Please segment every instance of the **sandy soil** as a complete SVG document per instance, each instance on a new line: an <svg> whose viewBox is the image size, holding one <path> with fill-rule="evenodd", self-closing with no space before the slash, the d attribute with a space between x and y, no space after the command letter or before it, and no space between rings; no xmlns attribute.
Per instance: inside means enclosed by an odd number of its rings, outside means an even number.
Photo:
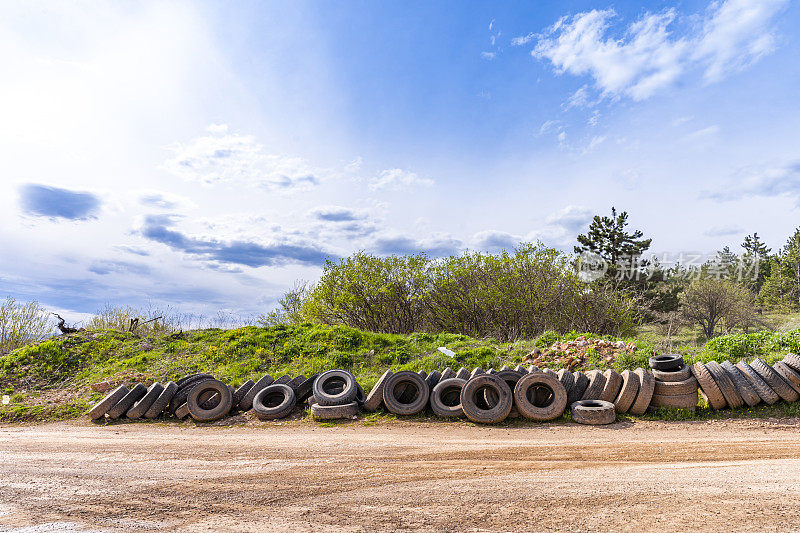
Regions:
<svg viewBox="0 0 800 533"><path fill-rule="evenodd" d="M233 427L195 427L190 425L130 424L97 427L81 422L25 426L0 426L0 531L123 531L134 530L229 531L395 531L399 530L518 531L565 530L573 531L668 530L787 531L800 529L800 422L759 420L620 424L599 428L560 424L505 428L418 422L384 421L370 427L359 421L336 427L322 427L311 423L255 424Z"/></svg>

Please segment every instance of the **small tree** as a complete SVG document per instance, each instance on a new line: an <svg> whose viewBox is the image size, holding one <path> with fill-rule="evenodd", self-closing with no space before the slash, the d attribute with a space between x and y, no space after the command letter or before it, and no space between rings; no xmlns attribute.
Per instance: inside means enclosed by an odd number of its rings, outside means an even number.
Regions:
<svg viewBox="0 0 800 533"><path fill-rule="evenodd" d="M293 288L289 290L279 299L277 308L269 312L258 317L257 322L263 326L268 327L280 324L298 324L304 322L306 319L302 309L312 289L308 282L303 280L295 281Z"/></svg>
<svg viewBox="0 0 800 533"><path fill-rule="evenodd" d="M774 260L774 264L759 293L766 303L773 305L788 305L794 307L800 305L800 228L798 228Z"/></svg>
<svg viewBox="0 0 800 533"><path fill-rule="evenodd" d="M49 317L49 313L36 302L20 303L10 296L5 301L0 303L0 355L7 353L30 343L42 340L53 333L53 324Z"/></svg>
<svg viewBox="0 0 800 533"><path fill-rule="evenodd" d="M756 232L751 235L747 235L741 245L745 251L741 258L743 272L753 276L749 279L743 279L754 293L758 293L770 274L771 268L771 259L770 255L771 250L760 238Z"/></svg>
<svg viewBox="0 0 800 533"><path fill-rule="evenodd" d="M580 245L574 247L575 254L580 254L588 252L596 254L604 259L609 265L607 276L615 276L620 265L621 261L640 257L650 246L652 239L642 239L644 233L640 230L636 230L630 233L625 229L628 224L628 213L624 211L618 214L613 206L610 217L596 215L589 227L587 234L581 234L576 237ZM642 263L639 267L645 267Z"/></svg>
<svg viewBox="0 0 800 533"><path fill-rule="evenodd" d="M721 324L725 324L726 328L730 330L736 327L749 327L754 325L756 314L752 294L744 287L731 281L722 279L699 279L691 282L680 296L681 304L681 314L684 320L701 327L706 338L712 338L716 333L717 327Z"/></svg>

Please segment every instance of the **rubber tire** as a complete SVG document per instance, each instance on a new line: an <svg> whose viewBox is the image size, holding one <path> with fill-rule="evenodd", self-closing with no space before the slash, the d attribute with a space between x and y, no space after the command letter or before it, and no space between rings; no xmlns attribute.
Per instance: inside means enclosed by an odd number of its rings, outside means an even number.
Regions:
<svg viewBox="0 0 800 533"><path fill-rule="evenodd" d="M793 388L796 392L800 392L800 375L788 365L782 362L776 362L773 366L773 368L789 386Z"/></svg>
<svg viewBox="0 0 800 533"><path fill-rule="evenodd" d="M684 364L683 357L678 354L664 354L658 355L649 358L649 365L651 369L664 371L679 370Z"/></svg>
<svg viewBox="0 0 800 533"><path fill-rule="evenodd" d="M447 379L455 378L456 376L456 372L451 369L450 367L446 367L444 371L443 370L440 376L439 381L439 382L444 380Z"/></svg>
<svg viewBox="0 0 800 533"><path fill-rule="evenodd" d="M292 413L297 403L296 396L294 389L287 384L273 384L266 387L257 393L253 401L253 410L256 417L261 420L271 420L284 418ZM280 402L274 406L269 406L265 401L279 395L281 398Z"/></svg>
<svg viewBox="0 0 800 533"><path fill-rule="evenodd" d="M670 396L683 395L697 393L698 389L698 382L694 376L690 376L689 378L683 381L675 382L666 382L655 379L654 395L665 396Z"/></svg>
<svg viewBox="0 0 800 533"><path fill-rule="evenodd" d="M727 401L725 397L714 380L713 377L704 364L700 362L697 362L690 367L692 373L698 382L699 392L705 398L708 405L715 410L720 410L727 407Z"/></svg>
<svg viewBox="0 0 800 533"><path fill-rule="evenodd" d="M426 377L426 382L431 390L437 385L441 378L441 374L438 370L434 370Z"/></svg>
<svg viewBox="0 0 800 533"><path fill-rule="evenodd" d="M319 374L313 374L307 378L295 388L295 392L297 403L299 404L307 400L313 393L313 386L316 379L318 378Z"/></svg>
<svg viewBox="0 0 800 533"><path fill-rule="evenodd" d="M589 379L589 384L581 398L583 400L599 400L601 395L602 394L607 380L601 371L595 369L587 372L587 376Z"/></svg>
<svg viewBox="0 0 800 533"><path fill-rule="evenodd" d="M178 389L172 399L169 408L170 412L175 413L178 407L186 403L186 399L193 386L198 383L211 379L215 379L214 377L207 374L194 374L185 377L183 383L178 385Z"/></svg>
<svg viewBox="0 0 800 533"><path fill-rule="evenodd" d="M634 373L627 369L620 373L623 381L618 395L613 402L618 413L627 413L635 401L639 388L639 377Z"/></svg>
<svg viewBox="0 0 800 533"><path fill-rule="evenodd" d="M189 384L190 381L198 381L204 379L213 378L213 376L208 374L200 373L196 373L192 374L189 374L177 380L176 383L179 389L180 389Z"/></svg>
<svg viewBox="0 0 800 533"><path fill-rule="evenodd" d="M449 379L440 380L431 392L429 401L432 410L437 416L445 418L462 417L464 414L460 401L461 390L468 381L458 378L447 378ZM444 403L443 397L450 397L452 393L457 393L459 402L455 405L449 406Z"/></svg>
<svg viewBox="0 0 800 533"><path fill-rule="evenodd" d="M285 383L294 390L296 390L298 386L306 380L305 376L301 374L292 378L289 382Z"/></svg>
<svg viewBox="0 0 800 533"><path fill-rule="evenodd" d="M607 425L616 422L616 413L614 404L608 402L597 400L580 400L573 403L570 407L573 420L578 423L589 425Z"/></svg>
<svg viewBox="0 0 800 533"><path fill-rule="evenodd" d="M525 374L517 372L506 367L508 369L499 371L494 374L504 380L508 384L509 388L513 391L517 383ZM484 399L487 405L493 405L498 401L492 390L487 389L484 395ZM519 416L519 412L514 404L508 416L510 418L515 418Z"/></svg>
<svg viewBox="0 0 800 533"><path fill-rule="evenodd" d="M539 372L543 371L537 366L535 365L530 365L528 368L528 373Z"/></svg>
<svg viewBox="0 0 800 533"><path fill-rule="evenodd" d="M366 411L373 412L377 410L383 403L383 393L386 380L394 373L390 370L386 370L367 396L363 407Z"/></svg>
<svg viewBox="0 0 800 533"><path fill-rule="evenodd" d="M358 393L357 383L354 377L351 373L341 369L335 369L321 373L314 383L313 388L313 394L317 401L318 405L324 406L341 405L348 404L355 401ZM336 381L343 382L343 386L340 390L332 383L330 383ZM330 388L332 384L335 388Z"/></svg>
<svg viewBox="0 0 800 533"><path fill-rule="evenodd" d="M318 420L352 419L358 415L360 409L357 402L353 402L342 405L328 406L319 405L317 402L311 406L311 412L313 417Z"/></svg>
<svg viewBox="0 0 800 533"><path fill-rule="evenodd" d="M470 372L464 367L461 367L457 372L455 377L459 378L460 379L468 380L470 376Z"/></svg>
<svg viewBox="0 0 800 533"><path fill-rule="evenodd" d="M137 383L125 396L106 413L109 418L114 419L122 417L133 404L143 398L147 391L147 387L140 383Z"/></svg>
<svg viewBox="0 0 800 533"><path fill-rule="evenodd" d="M157 382L154 382L147 390L146 394L128 410L125 416L130 419L135 420L141 418L144 414L152 405L164 390L164 386Z"/></svg>
<svg viewBox="0 0 800 533"><path fill-rule="evenodd" d="M417 373L410 371L400 371L389 376L384 384L383 397L383 402L387 410L393 414L402 415L413 415L423 411L428 404L430 395L430 391L425 380ZM407 393L408 389L412 390L416 389L415 393L410 393L411 399L407 401L403 401L403 397L410 397ZM400 389L404 384L405 386L401 393Z"/></svg>
<svg viewBox="0 0 800 533"><path fill-rule="evenodd" d="M744 401L739 394L735 386L725 370L715 361L710 361L704 364L711 375L725 398L729 408L739 408L744 405Z"/></svg>
<svg viewBox="0 0 800 533"><path fill-rule="evenodd" d="M769 386L757 372L742 358L736 365L739 370L743 373L750 383L753 388L765 404L772 405L781 399L779 395L773 390Z"/></svg>
<svg viewBox="0 0 800 533"><path fill-rule="evenodd" d="M187 397L187 404L189 412L193 419L199 422L212 422L221 419L229 413L232 407L233 401L233 393L228 385L217 380L204 381L194 386ZM213 390L218 399L217 403L211 408L204 408L202 399L203 394Z"/></svg>
<svg viewBox="0 0 800 533"><path fill-rule="evenodd" d="M696 389L695 392L681 395L661 395L655 394L652 396L650 405L657 407L664 407L682 409L694 411L697 407L698 403L698 393Z"/></svg>
<svg viewBox="0 0 800 533"><path fill-rule="evenodd" d="M579 371L574 371L573 376L575 381L574 388L575 401L580 400L588 387L589 383L589 379L584 373ZM568 405L570 405L575 402L573 402Z"/></svg>
<svg viewBox="0 0 800 533"><path fill-rule="evenodd" d="M796 354L792 353L788 353L783 359L784 363L797 372L800 372L800 357Z"/></svg>
<svg viewBox="0 0 800 533"><path fill-rule="evenodd" d="M512 392L507 383L496 375L483 374L469 380L462 389L461 396L461 404L465 415L472 421L478 423L498 423L507 418L514 404ZM497 403L488 409L481 409L476 403L478 391L487 387L493 389L497 398Z"/></svg>
<svg viewBox="0 0 800 533"><path fill-rule="evenodd" d="M565 369L560 369L557 374L557 376L564 387L567 394L567 405L571 405L571 401L577 401L576 392L575 382L575 378L572 373Z"/></svg>
<svg viewBox="0 0 800 533"><path fill-rule="evenodd" d="M521 415L529 420L542 421L548 421L558 418L563 415L567 405L567 391L558 376L546 373L533 373L525 375L517 381L513 393L515 406ZM532 387L543 387L549 389L552 394L552 401L547 405L537 407L535 397L532 403L529 397L529 392Z"/></svg>
<svg viewBox="0 0 800 533"><path fill-rule="evenodd" d="M730 378L745 403L751 407L761 402L760 397L750 383L746 376L734 365L729 361L726 360L720 365Z"/></svg>
<svg viewBox="0 0 800 533"><path fill-rule="evenodd" d="M785 402L796 402L800 397L796 391L790 387L776 371L759 358L755 358L749 365L757 372L773 391L777 393Z"/></svg>
<svg viewBox="0 0 800 533"><path fill-rule="evenodd" d="M108 411L112 408L129 393L129 389L125 385L120 385L91 408L86 414L92 420L96 420L104 417Z"/></svg>
<svg viewBox="0 0 800 533"><path fill-rule="evenodd" d="M252 379L248 379L235 390L233 396L233 403L232 410L239 410L239 405L244 397L255 384Z"/></svg>
<svg viewBox="0 0 800 533"><path fill-rule="evenodd" d="M258 392L267 386L273 384L275 380L268 374L266 374L257 381L255 383L245 395L239 403L238 408L241 412L246 412L252 409L252 403L255 396Z"/></svg>
<svg viewBox="0 0 800 533"><path fill-rule="evenodd" d="M147 411L145 412L144 417L148 419L153 419L163 414L167 408L172 398L179 388L176 383L170 380L164 387L164 389L159 396Z"/></svg>
<svg viewBox="0 0 800 533"><path fill-rule="evenodd" d="M487 373L481 368L477 367L473 369L473 370L470 374L470 375L469 379L473 379L479 375L483 375Z"/></svg>
<svg viewBox="0 0 800 533"><path fill-rule="evenodd" d="M179 419L183 419L188 418L189 414L188 404L184 403L175 410L174 415L176 417Z"/></svg>
<svg viewBox="0 0 800 533"><path fill-rule="evenodd" d="M634 372L639 378L639 390L637 394L636 399L628 411L628 413L638 416L640 416L644 414L649 406L654 392L655 382L654 375L642 368L637 368Z"/></svg>
<svg viewBox="0 0 800 533"><path fill-rule="evenodd" d="M612 369L609 369L604 372L604 375L606 382L602 392L599 399L613 404L619 393L623 383L622 376L617 372Z"/></svg>
<svg viewBox="0 0 800 533"><path fill-rule="evenodd" d="M289 384L292 380L291 376L287 375L289 374L284 374L278 378L272 383L275 384Z"/></svg>
<svg viewBox="0 0 800 533"><path fill-rule="evenodd" d="M656 380L664 382L675 382L684 381L693 376L690 369L685 363L680 369L671 371L652 370L652 372Z"/></svg>
<svg viewBox="0 0 800 533"><path fill-rule="evenodd" d="M528 373L524 366L522 365L517 365L514 369L514 370L523 374L524 374Z"/></svg>

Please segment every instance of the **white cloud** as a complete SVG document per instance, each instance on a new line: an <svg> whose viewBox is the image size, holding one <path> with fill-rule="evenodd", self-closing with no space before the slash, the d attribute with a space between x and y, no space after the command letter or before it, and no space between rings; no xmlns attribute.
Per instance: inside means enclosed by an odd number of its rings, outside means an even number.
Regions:
<svg viewBox="0 0 800 533"><path fill-rule="evenodd" d="M728 225L724 226L718 226L712 227L707 230L703 233L705 236L712 237L725 237L744 233L744 229L739 226L735 225Z"/></svg>
<svg viewBox="0 0 800 533"><path fill-rule="evenodd" d="M481 52L481 57L484 59L489 60L493 60L496 56L496 52L487 52L483 51L485 52Z"/></svg>
<svg viewBox="0 0 800 533"><path fill-rule="evenodd" d="M692 132L684 136L681 140L691 142L695 142L709 139L713 137L718 134L720 129L718 125L713 125L708 127L699 129Z"/></svg>
<svg viewBox="0 0 800 533"><path fill-rule="evenodd" d="M398 190L418 186L428 187L433 185L434 181L428 178L422 178L415 173L396 168L392 169L383 170L378 177L372 179L369 186L372 190L378 190L387 189Z"/></svg>
<svg viewBox="0 0 800 533"><path fill-rule="evenodd" d="M702 192L701 197L720 201L728 201L746 199L754 197L787 197L792 198L800 208L800 161L783 165L754 167L741 170L734 179L734 183L725 186L723 190Z"/></svg>
<svg viewBox="0 0 800 533"><path fill-rule="evenodd" d="M512 38L511 42L512 46L522 46L529 43L533 41L537 38L537 34L531 32L524 36Z"/></svg>
<svg viewBox="0 0 800 533"><path fill-rule="evenodd" d="M576 233L589 223L593 217L592 211L588 208L582 206L572 205L568 205L559 211L548 216L545 221L550 226L562 228L567 231Z"/></svg>
<svg viewBox="0 0 800 533"><path fill-rule="evenodd" d="M563 17L541 35L516 39L511 42L522 44L536 39L537 44L531 54L535 57L550 61L558 73L567 73L578 76L589 75L603 97L627 96L636 100L643 100L673 83L693 68L703 69L705 81L717 81L729 73L746 67L774 49L775 38L770 26L777 13L787 4L787 0L729 0L712 4L695 31L679 37L671 29L678 13L672 8L659 13L646 13L626 28L622 37L609 35L615 13L612 9L596 10Z"/></svg>
<svg viewBox="0 0 800 533"><path fill-rule="evenodd" d="M573 93L569 98L562 106L566 110L570 109L574 107L585 107L590 104L589 99L589 90L587 85L584 85Z"/></svg>

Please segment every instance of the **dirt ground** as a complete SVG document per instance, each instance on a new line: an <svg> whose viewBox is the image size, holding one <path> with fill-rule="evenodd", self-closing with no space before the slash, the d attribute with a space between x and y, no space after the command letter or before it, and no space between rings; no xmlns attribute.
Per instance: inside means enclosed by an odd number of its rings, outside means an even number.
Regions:
<svg viewBox="0 0 800 533"><path fill-rule="evenodd" d="M229 427L197 427L187 424L123 424L97 427L85 421L31 426L0 426L0 532L167 530L194 531L401 531L545 531L650 531L797 531L800 527L800 422L793 420L619 423L604 428L565 424L494 427L387 420L370 426L358 421L334 427L322 427L313 423L257 424Z"/></svg>

